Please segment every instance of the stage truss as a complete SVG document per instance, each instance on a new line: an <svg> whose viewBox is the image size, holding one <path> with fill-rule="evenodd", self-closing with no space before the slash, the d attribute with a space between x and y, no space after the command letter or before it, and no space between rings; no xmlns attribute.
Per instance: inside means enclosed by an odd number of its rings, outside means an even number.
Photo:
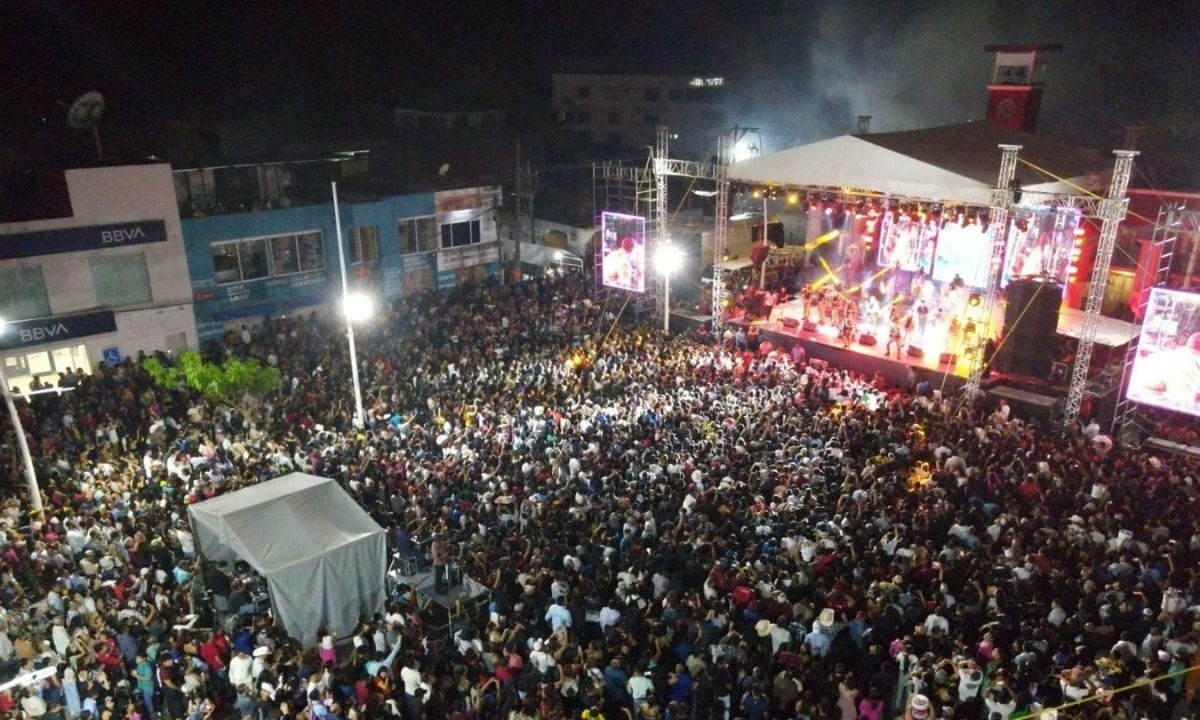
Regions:
<svg viewBox="0 0 1200 720"><path fill-rule="evenodd" d="M712 327L714 331L720 329L726 296L723 262L727 244L728 186L726 171L732 153L729 135L725 132L718 136L717 163L669 159L669 129L659 125L656 129L656 142L651 161L646 167L636 167L617 162L603 162L593 164L593 195L594 211L598 225L601 212L608 210L644 216L651 231L647 249L647 258L653 258L657 249L669 242L668 177L674 176L713 181L716 185L715 208L712 307ZM655 279L652 291L647 292L643 302L656 304L661 301L664 318L670 314L664 277L652 269ZM596 262L598 271L601 258L597 250Z"/></svg>
<svg viewBox="0 0 1200 720"><path fill-rule="evenodd" d="M1126 351L1111 430L1114 440L1124 444L1131 444L1150 432L1138 403L1127 397L1129 377L1140 346L1142 325L1147 307L1151 288L1166 287L1179 234L1200 234L1200 210L1189 210L1181 205L1165 206L1160 207L1151 242L1157 249L1158 259L1151 282L1135 300L1137 306L1135 310L1136 325Z"/></svg>

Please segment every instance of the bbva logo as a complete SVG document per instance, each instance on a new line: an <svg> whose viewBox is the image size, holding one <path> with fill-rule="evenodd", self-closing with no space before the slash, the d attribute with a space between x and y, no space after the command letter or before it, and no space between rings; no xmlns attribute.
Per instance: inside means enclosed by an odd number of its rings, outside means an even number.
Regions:
<svg viewBox="0 0 1200 720"><path fill-rule="evenodd" d="M117 244L137 239L145 239L146 235L144 229L140 227L134 227L130 228L118 228L110 230L101 230L101 238L103 244Z"/></svg>
<svg viewBox="0 0 1200 720"><path fill-rule="evenodd" d="M41 326L37 326L26 329L21 329L19 332L22 343L36 342L51 339L55 337L69 335L70 331L65 324L60 322L52 325Z"/></svg>

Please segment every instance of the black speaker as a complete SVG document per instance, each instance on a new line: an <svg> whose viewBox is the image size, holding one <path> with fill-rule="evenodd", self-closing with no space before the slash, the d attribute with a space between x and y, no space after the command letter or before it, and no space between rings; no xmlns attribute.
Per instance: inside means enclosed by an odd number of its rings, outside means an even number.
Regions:
<svg viewBox="0 0 1200 720"><path fill-rule="evenodd" d="M1054 342L1063 296L1063 286L1057 283L1026 279L1012 281L1008 286L1003 341L995 360L997 368L1005 372L1036 377L1047 377L1051 370L1055 348Z"/></svg>
<svg viewBox="0 0 1200 720"><path fill-rule="evenodd" d="M954 353L944 352L939 355L939 365L953 365L957 364L957 357Z"/></svg>
<svg viewBox="0 0 1200 720"><path fill-rule="evenodd" d="M800 326L799 320L793 317L784 317L781 324L785 327L794 329Z"/></svg>
<svg viewBox="0 0 1200 720"><path fill-rule="evenodd" d="M858 339L858 344L865 346L873 346L877 344L877 340L875 336L870 334L864 333Z"/></svg>
<svg viewBox="0 0 1200 720"><path fill-rule="evenodd" d="M805 320L803 324L803 330L807 332L817 332L818 327L816 323L810 320Z"/></svg>
<svg viewBox="0 0 1200 720"><path fill-rule="evenodd" d="M923 349L917 346L909 345L906 350L907 355L911 357L919 359L924 357L924 353Z"/></svg>

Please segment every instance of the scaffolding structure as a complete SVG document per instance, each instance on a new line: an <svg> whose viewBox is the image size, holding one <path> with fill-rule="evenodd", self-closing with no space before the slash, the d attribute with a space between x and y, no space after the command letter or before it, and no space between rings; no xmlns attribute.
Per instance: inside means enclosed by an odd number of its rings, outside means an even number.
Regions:
<svg viewBox="0 0 1200 720"><path fill-rule="evenodd" d="M999 285L1009 216L1014 200L1012 185L1017 163L1018 153L1022 146L1005 144L999 146L1002 152L1001 163L996 187L992 190L988 232L990 253L989 258L987 284L982 299L982 313L984 327L989 328L992 322L999 293ZM967 348L969 373L965 389L967 398L979 396L983 375L986 368L985 345L991 333L980 332L975 336L973 345Z"/></svg>
<svg viewBox="0 0 1200 720"><path fill-rule="evenodd" d="M643 217L649 229L646 245L647 258L653 258L657 249L663 222L661 208L665 206L665 191L662 204L659 200L658 181L654 170L654 157L643 166L627 165L620 161L593 162L593 207L597 227L601 226L603 212L615 212ZM657 279L654 283L647 283L646 290L633 303L635 312L643 312L656 306L659 298L664 296L663 283ZM602 277L603 248L602 243L595 248L594 265L596 279Z"/></svg>
<svg viewBox="0 0 1200 720"><path fill-rule="evenodd" d="M1122 444L1131 444L1151 431L1137 403L1128 397L1128 384L1133 364L1137 357L1151 288L1164 287L1167 283L1178 239L1181 234L1200 232L1200 210L1190 210L1181 205L1165 205L1160 207L1151 241L1156 250L1157 260L1150 283L1135 300L1135 325L1131 339L1126 350L1111 429L1112 437Z"/></svg>
<svg viewBox="0 0 1200 720"><path fill-rule="evenodd" d="M1064 423L1074 421L1078 416L1087 385L1088 373L1114 248L1119 226L1126 214L1128 206L1126 193L1132 171L1133 161L1138 152L1129 150L1114 150L1116 160L1108 193L1098 207L1098 215L1102 223L1093 267L1087 293L1084 318L1072 371L1063 418Z"/></svg>

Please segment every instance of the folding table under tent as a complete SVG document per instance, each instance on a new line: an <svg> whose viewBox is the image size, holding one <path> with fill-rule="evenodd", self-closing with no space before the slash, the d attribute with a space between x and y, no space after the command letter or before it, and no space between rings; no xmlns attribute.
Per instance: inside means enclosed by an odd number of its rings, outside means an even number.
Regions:
<svg viewBox="0 0 1200 720"><path fill-rule="evenodd" d="M210 561L244 561L266 578L275 616L290 636L308 647L316 644L318 628L324 626L337 637L352 633L361 617L373 615L385 606L386 532L333 480L301 473L292 473L190 506L189 513L200 553Z"/></svg>

